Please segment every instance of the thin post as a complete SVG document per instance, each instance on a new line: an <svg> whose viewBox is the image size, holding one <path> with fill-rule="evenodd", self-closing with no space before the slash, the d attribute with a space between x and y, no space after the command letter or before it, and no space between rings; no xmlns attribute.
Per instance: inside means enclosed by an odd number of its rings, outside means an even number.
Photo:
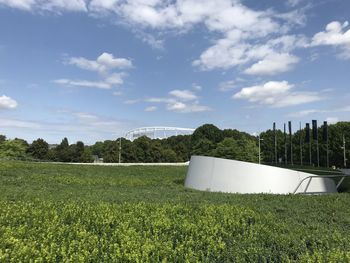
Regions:
<svg viewBox="0 0 350 263"><path fill-rule="evenodd" d="M343 150L344 163L344 167L345 169L347 165L346 152L346 145L345 136L343 133L343 148L342 146Z"/></svg>
<svg viewBox="0 0 350 263"><path fill-rule="evenodd" d="M274 143L275 159L275 163L277 166L278 161L277 160L277 144L276 129L276 124L274 121L273 125L274 137Z"/></svg>
<svg viewBox="0 0 350 263"><path fill-rule="evenodd" d="M300 124L300 130L299 128L300 136L299 135L300 143L300 164L302 167L303 163L303 155L302 140L302 130L301 121Z"/></svg>
<svg viewBox="0 0 350 263"><path fill-rule="evenodd" d="M290 120L288 123L289 128L290 144L290 155L291 165L293 165L293 148L292 133L292 124Z"/></svg>
<svg viewBox="0 0 350 263"><path fill-rule="evenodd" d="M312 120L313 137L313 140L316 141L317 158L317 165L319 168L319 148L318 135L318 131L317 120Z"/></svg>
<svg viewBox="0 0 350 263"><path fill-rule="evenodd" d="M259 161L259 164L261 164L261 146L260 139L260 135L258 135L258 143L259 153L258 157Z"/></svg>
<svg viewBox="0 0 350 263"><path fill-rule="evenodd" d="M309 145L309 164L311 167L312 163L312 157L311 148L312 144L311 144L310 127L310 123L306 123L305 130L305 143L308 143Z"/></svg>
<svg viewBox="0 0 350 263"><path fill-rule="evenodd" d="M119 139L119 157L118 160L119 158L119 163L121 163L121 136Z"/></svg>
<svg viewBox="0 0 350 263"><path fill-rule="evenodd" d="M317 149L317 166L320 167L319 156L319 143L317 139L316 143Z"/></svg>
<svg viewBox="0 0 350 263"><path fill-rule="evenodd" d="M285 165L287 165L287 145L286 130L286 125L284 122L284 142L285 146L284 144L285 151L284 156L285 154L284 158L285 156Z"/></svg>
<svg viewBox="0 0 350 263"><path fill-rule="evenodd" d="M326 142L326 163L328 169L329 166L329 138L328 129L328 125L327 121L324 121L324 135Z"/></svg>
<svg viewBox="0 0 350 263"><path fill-rule="evenodd" d="M309 145L309 164L311 167L312 163L312 145L311 140L310 138Z"/></svg>

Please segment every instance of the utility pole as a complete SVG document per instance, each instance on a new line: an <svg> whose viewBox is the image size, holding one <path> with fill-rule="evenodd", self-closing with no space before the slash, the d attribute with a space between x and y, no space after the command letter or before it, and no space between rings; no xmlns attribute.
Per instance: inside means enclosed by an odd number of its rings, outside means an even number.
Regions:
<svg viewBox="0 0 350 263"><path fill-rule="evenodd" d="M328 129L328 125L327 121L324 121L323 130L323 140L326 144L326 163L328 169L329 166L329 140Z"/></svg>
<svg viewBox="0 0 350 263"><path fill-rule="evenodd" d="M292 167L293 165L293 148L292 133L292 124L290 120L288 123L289 132L290 142L290 160Z"/></svg>
<svg viewBox="0 0 350 263"><path fill-rule="evenodd" d="M276 129L276 124L274 121L273 125L274 139L274 144L275 160L275 164L276 166L278 162L277 157L277 144Z"/></svg>
<svg viewBox="0 0 350 263"><path fill-rule="evenodd" d="M305 143L308 143L309 145L309 164L311 167L312 163L312 159L311 146L312 146L311 143L310 128L310 123L306 123L305 132L306 132L305 137Z"/></svg>
<svg viewBox="0 0 350 263"><path fill-rule="evenodd" d="M316 141L317 158L317 167L321 166L320 165L319 158L319 148L318 135L318 131L317 120L312 120L313 137L313 140Z"/></svg>
<svg viewBox="0 0 350 263"><path fill-rule="evenodd" d="M285 165L287 165L287 144L286 129L286 125L284 122L284 142L285 146L284 144L285 151L284 156L285 154Z"/></svg>
<svg viewBox="0 0 350 263"><path fill-rule="evenodd" d="M299 137L300 141L300 163L302 167L303 164L303 155L302 140L302 130L301 121L300 124L299 135L300 133Z"/></svg>
<svg viewBox="0 0 350 263"><path fill-rule="evenodd" d="M121 136L119 139L119 163L121 163Z"/></svg>

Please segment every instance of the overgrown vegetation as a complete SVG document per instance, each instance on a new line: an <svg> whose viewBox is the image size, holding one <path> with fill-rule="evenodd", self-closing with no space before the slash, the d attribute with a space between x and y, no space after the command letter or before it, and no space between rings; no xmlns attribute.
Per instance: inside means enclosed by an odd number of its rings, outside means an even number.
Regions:
<svg viewBox="0 0 350 263"><path fill-rule="evenodd" d="M200 192L184 188L185 167L107 167L19 162L0 162L0 262L40 261L91 262L111 261L128 262L157 262L161 261L178 262L226 262L346 262L350 261L350 211L348 207L350 197L349 193L314 196L290 195L246 195Z"/></svg>
<svg viewBox="0 0 350 263"><path fill-rule="evenodd" d="M161 140L157 139L153 140L145 136L137 139L132 142L123 138L121 140L122 149L120 154L121 162L185 162L189 160L191 155L204 155L253 162L258 162L258 138L249 134L231 129L220 130L210 123L197 128L192 135L180 135ZM93 145L87 146L81 141L74 144L69 144L67 138L63 139L61 143L55 147L51 147L42 139L38 139L29 144L21 139L7 140L5 136L0 136L0 159L26 159L46 161L73 162L93 162L93 156L103 158L103 162L112 163L119 162L120 139L97 142ZM341 122L329 126L329 154L330 166L343 167L344 160L342 148L343 144L342 137L350 138L350 122ZM263 163L271 164L275 162L274 133L271 129L260 134L261 142L261 158ZM310 164L309 152L310 143L304 143L306 131L302 130L293 134L293 159L295 164L300 164L300 141L302 145L303 165ZM281 130L277 130L277 160L285 164L285 140L287 147L287 162L290 163L290 149L289 136L285 137ZM326 167L326 144L320 137L319 141L320 153L320 165ZM312 160L310 165L316 165L316 143L312 140L311 145ZM349 160L350 147L347 147L346 155ZM318 130L321 135L324 128L322 125Z"/></svg>

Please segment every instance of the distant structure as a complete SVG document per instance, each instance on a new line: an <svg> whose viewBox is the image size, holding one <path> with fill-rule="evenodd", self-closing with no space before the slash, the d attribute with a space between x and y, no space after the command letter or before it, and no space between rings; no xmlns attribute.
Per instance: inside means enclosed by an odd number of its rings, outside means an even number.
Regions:
<svg viewBox="0 0 350 263"><path fill-rule="evenodd" d="M160 126L162 127L143 127L132 130L126 133L125 137L130 140L132 141L140 137L145 136L146 136L152 139L162 139L167 138L172 136L183 135L191 135L194 131L195 129L190 128L168 127L164 127Z"/></svg>
<svg viewBox="0 0 350 263"><path fill-rule="evenodd" d="M340 177L344 178L350 176L350 174L322 176L293 170L253 163L203 156L192 156L190 162L185 182L185 186L191 188L204 191L251 194L249 193L291 194L301 193L310 194L336 193L339 186L344 179L341 179L340 184L336 185L332 178L335 177Z"/></svg>

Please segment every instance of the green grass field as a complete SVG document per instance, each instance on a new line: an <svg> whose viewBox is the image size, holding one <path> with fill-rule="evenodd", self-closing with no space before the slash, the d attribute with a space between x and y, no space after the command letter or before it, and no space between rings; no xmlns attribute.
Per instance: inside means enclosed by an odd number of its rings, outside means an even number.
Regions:
<svg viewBox="0 0 350 263"><path fill-rule="evenodd" d="M87 166L17 162L0 162L0 262L106 262L290 262L350 262L350 193L313 196L293 195L245 195L202 192L183 188L187 167L152 167L147 166L119 167Z"/></svg>

